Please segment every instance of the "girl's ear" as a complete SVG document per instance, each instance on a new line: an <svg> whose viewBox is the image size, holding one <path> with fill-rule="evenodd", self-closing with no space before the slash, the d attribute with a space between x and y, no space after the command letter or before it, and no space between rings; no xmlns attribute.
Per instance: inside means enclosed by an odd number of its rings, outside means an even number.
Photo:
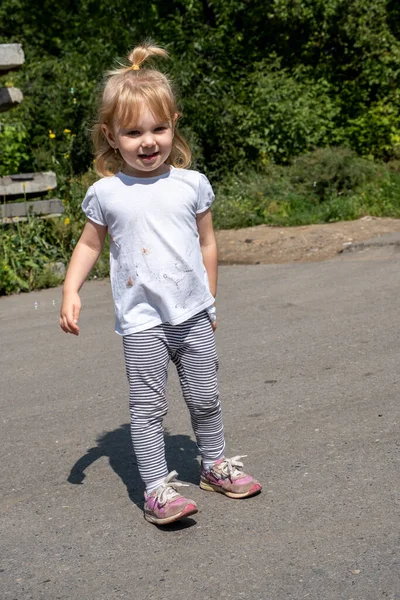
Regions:
<svg viewBox="0 0 400 600"><path fill-rule="evenodd" d="M101 126L101 130L103 134L112 148L116 149L116 143L113 132L112 131L106 124L102 124Z"/></svg>

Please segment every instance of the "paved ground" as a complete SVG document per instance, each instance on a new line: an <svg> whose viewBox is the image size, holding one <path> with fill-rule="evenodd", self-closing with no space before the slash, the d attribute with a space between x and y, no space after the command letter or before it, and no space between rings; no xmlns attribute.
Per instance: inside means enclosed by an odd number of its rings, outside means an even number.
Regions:
<svg viewBox="0 0 400 600"><path fill-rule="evenodd" d="M215 598L257 600L393 600L400 597L399 545L399 470L395 463L399 424L399 266L396 252L377 249L327 262L305 264L222 267L220 272L218 345L221 361L220 379L229 453L247 453L246 466L264 482L264 492L256 498L238 502L198 489L198 457L175 374L171 371L169 390L171 410L166 421L169 462L191 486L191 496L200 504L200 512L183 526L165 530L148 524L142 517L141 488L131 452L128 428L127 389L122 361L121 341L112 331L112 308L108 282L90 282L85 286L81 336L77 339L58 330L59 289L0 299L1 359L1 451L2 461L1 550L2 600L109 600L120 599L207 600Z"/></svg>

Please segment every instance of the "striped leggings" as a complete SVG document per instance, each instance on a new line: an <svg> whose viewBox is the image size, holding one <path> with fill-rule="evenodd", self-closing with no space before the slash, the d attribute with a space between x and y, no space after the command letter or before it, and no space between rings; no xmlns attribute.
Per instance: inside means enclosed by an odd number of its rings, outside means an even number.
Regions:
<svg viewBox="0 0 400 600"><path fill-rule="evenodd" d="M162 421L168 409L166 394L168 364L171 359L177 369L183 395L190 413L191 421L200 454L205 461L216 461L223 455L225 444L217 381L218 360L216 352L214 334L207 314L204 310L180 325L161 324L145 331L123 336L123 344L126 368L129 385L129 393L132 440L140 475L145 485L165 477L168 473L165 455L164 435Z"/></svg>

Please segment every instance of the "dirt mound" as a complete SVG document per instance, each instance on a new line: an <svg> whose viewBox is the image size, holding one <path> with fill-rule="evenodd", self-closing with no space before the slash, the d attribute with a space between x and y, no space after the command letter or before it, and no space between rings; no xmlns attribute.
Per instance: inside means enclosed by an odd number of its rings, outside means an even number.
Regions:
<svg viewBox="0 0 400 600"><path fill-rule="evenodd" d="M366 216L358 220L316 225L283 228L263 225L236 230L221 230L216 232L220 264L263 264L317 261L333 258L340 252L355 243L375 238L390 233L400 233L400 219L380 218Z"/></svg>

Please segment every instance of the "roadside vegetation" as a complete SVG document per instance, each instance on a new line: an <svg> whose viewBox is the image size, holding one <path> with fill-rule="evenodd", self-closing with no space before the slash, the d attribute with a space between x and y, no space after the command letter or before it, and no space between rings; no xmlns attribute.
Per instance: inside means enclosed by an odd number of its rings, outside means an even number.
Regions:
<svg viewBox="0 0 400 600"><path fill-rule="evenodd" d="M178 84L183 115L181 128L194 149L193 167L205 172L215 188L214 220L217 228L236 228L263 223L282 226L355 219L366 215L400 217L400 8L396 0L323 0L256 0L252 2L229 0L126 2L44 0L39 6L26 0L3 0L0 9L0 33L3 43L21 42L25 53L25 67L1 78L1 85L15 85L24 92L24 101L18 108L0 115L0 176L24 172L55 170L59 184L58 196L64 200L64 217L45 221L32 215L27 222L0 226L0 295L58 285L62 279L62 266L67 263L84 222L80 205L87 188L96 178L89 135L102 73L124 57L131 47L149 36L169 50L172 60L163 66ZM108 273L107 248L92 275L100 277Z"/></svg>

